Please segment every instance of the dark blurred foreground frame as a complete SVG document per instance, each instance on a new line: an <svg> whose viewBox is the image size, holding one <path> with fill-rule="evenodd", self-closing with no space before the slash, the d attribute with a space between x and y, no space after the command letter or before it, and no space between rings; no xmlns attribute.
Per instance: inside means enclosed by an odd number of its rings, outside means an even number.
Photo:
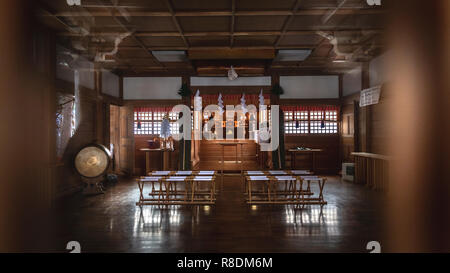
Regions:
<svg viewBox="0 0 450 273"><path fill-rule="evenodd" d="M398 252L450 252L450 106L450 1L444 0L423 1L419 0L399 0L394 2L393 22L389 30L389 37L393 47L392 61L391 65L395 80L392 92L395 96L395 109L392 109L393 140L391 149L396 157L391 182L388 227L390 239L386 250Z"/></svg>
<svg viewBox="0 0 450 273"><path fill-rule="evenodd" d="M389 30L394 52L391 65L396 81L392 87L396 102L392 114L392 123L394 130L392 148L397 162L394 166L387 223L390 239L382 250L397 252L450 252L450 122L450 87L449 83L450 67L449 51L450 1L446 0L423 1L419 0L392 0L395 10ZM49 67L36 67L34 59L38 55L50 61L54 52L51 34L48 33L46 51L33 53L32 47L33 35L36 31L33 19L33 6L36 1L14 0L0 1L0 121L0 252L23 251L37 251L51 240L51 226L47 220L48 203L42 192L51 177L51 167L55 162L55 114L54 71Z"/></svg>
<svg viewBox="0 0 450 273"><path fill-rule="evenodd" d="M36 33L40 31L34 21L34 6L37 1L14 0L0 1L0 134L0 252L37 251L43 245L50 240L51 231L48 224L48 204L43 193L46 185L51 177L51 166L55 161L54 155L55 131L55 91L52 82L54 75L50 63L54 59L50 55L55 44L48 35L46 43L41 46L42 52L33 51ZM38 62L41 67L37 67Z"/></svg>

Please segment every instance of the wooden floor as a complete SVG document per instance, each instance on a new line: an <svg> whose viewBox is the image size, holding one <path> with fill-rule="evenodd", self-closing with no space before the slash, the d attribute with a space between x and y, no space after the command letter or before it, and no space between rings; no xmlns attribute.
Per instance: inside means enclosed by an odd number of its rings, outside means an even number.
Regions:
<svg viewBox="0 0 450 273"><path fill-rule="evenodd" d="M120 181L117 185L108 187L106 194L88 197L77 195L65 200L62 204L53 228L51 245L38 251L49 251L66 252L65 247L68 241L80 241L83 252L367 252L365 248L368 241L377 240L383 245L382 233L383 219L381 212L384 195L362 186L340 181L337 177L330 177L329 182L325 189L325 197L329 204L324 207L322 216L318 206L299 210L286 206L249 206L245 204L239 177L225 177L224 185L215 206L205 207L175 207L167 209L146 206L142 211L134 205L138 197L138 189L134 181Z"/></svg>

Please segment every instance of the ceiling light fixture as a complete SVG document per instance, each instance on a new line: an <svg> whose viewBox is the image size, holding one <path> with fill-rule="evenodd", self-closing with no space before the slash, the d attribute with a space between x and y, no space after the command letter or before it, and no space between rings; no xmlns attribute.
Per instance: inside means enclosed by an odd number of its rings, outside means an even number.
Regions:
<svg viewBox="0 0 450 273"><path fill-rule="evenodd" d="M333 60L333 63L345 63L348 61L346 60Z"/></svg>
<svg viewBox="0 0 450 273"><path fill-rule="evenodd" d="M312 51L313 50L307 49L295 49L293 50L279 50L275 59L275 61L303 61L308 58Z"/></svg>
<svg viewBox="0 0 450 273"><path fill-rule="evenodd" d="M152 51L152 53L158 61L163 62L183 62L187 61L187 59L185 51L177 51L173 50L171 51L164 50L162 51Z"/></svg>

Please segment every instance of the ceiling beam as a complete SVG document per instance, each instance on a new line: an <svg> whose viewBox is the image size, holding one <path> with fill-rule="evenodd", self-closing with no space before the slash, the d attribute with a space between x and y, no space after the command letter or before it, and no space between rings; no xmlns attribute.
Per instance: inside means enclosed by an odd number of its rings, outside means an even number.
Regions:
<svg viewBox="0 0 450 273"><path fill-rule="evenodd" d="M128 10L127 12L130 17L192 17L228 16L230 17L237 16L290 16L294 15L296 16L301 15L318 16L322 16L330 12L328 8L309 8L295 11L291 10L278 10L256 11L188 11L169 12L157 11L148 11ZM380 8L350 8L346 7L338 10L333 14L340 15L359 15L382 14L387 13L386 9ZM64 11L55 13L54 16L61 17L81 17L89 14L85 12L72 12ZM99 17L110 17L110 13L107 11L90 11L89 15ZM49 15L45 13L38 13L38 15L44 17ZM114 8L116 6L110 6L110 8ZM118 8L123 6L117 5ZM85 4L84 7L88 7Z"/></svg>
<svg viewBox="0 0 450 273"><path fill-rule="evenodd" d="M283 31L257 31L235 32L226 31L218 32L182 32L184 33L176 32L135 32L132 34L136 37L197 37L220 36L282 36L280 35L289 36L293 36L306 35L317 34L318 31L325 32L335 33L336 32L358 32L363 31L370 32L381 33L383 29L379 28L368 28L364 29L360 28L343 28L328 27L322 28L303 30L289 31L281 32ZM122 32L92 32L88 34L91 36L117 36L124 33ZM57 34L60 36L82 36L78 33L68 32L61 32Z"/></svg>
<svg viewBox="0 0 450 273"><path fill-rule="evenodd" d="M158 51L165 50L171 50L175 51L184 50L194 49L209 50L232 49L228 46L192 46L188 48L183 46L182 47L172 46L163 47L159 46L161 47L152 47L152 50ZM315 44L302 44L304 45L290 46L281 46L277 47L269 46L258 46L238 47L233 47L233 49L309 49L313 48L317 45ZM119 50L128 51L141 50L141 48L140 47L132 46L122 46L124 47L119 47ZM113 48L109 47L103 47L105 51L106 50L110 50Z"/></svg>
<svg viewBox="0 0 450 273"><path fill-rule="evenodd" d="M327 23L342 7L347 1L348 0L341 0L341 1L335 9L329 11L325 14L323 16L321 20L323 24Z"/></svg>
<svg viewBox="0 0 450 273"><path fill-rule="evenodd" d="M230 35L230 47L233 47L234 42L234 38L235 20L235 4L235 0L231 0L231 11L232 13L231 18Z"/></svg>
<svg viewBox="0 0 450 273"><path fill-rule="evenodd" d="M167 50L178 51L182 51L191 49L198 50L213 50L232 49L228 46L192 46L188 48L183 46L179 47L174 46L160 47L152 47L152 50L157 51ZM233 47L233 49L308 49L315 48L318 44L301 44L303 45L277 46L279 47L267 46L257 46L237 47ZM118 49L124 51L133 51L142 50L141 46L123 46ZM367 45L367 43L344 43L340 46L363 46ZM113 48L109 46L100 48L106 51ZM375 44L375 46L380 47L385 47L381 44Z"/></svg>
<svg viewBox="0 0 450 273"><path fill-rule="evenodd" d="M124 63L126 69L131 70L136 73L137 73L137 72L136 68L132 66L128 60L120 59L116 56L115 57L113 54L112 59L117 63L115 64ZM115 67L118 69L122 69L124 68L120 68L120 65Z"/></svg>
<svg viewBox="0 0 450 273"><path fill-rule="evenodd" d="M294 17L295 16L291 15L287 17L284 22L281 33L278 37L274 45L277 47L284 36L287 31L288 28L292 21L293 21ZM299 8L301 0L296 0L295 4L293 8L292 13L295 14Z"/></svg>
<svg viewBox="0 0 450 273"><path fill-rule="evenodd" d="M275 56L275 50L272 48L262 49L242 48L238 49L234 48L225 48L212 50L198 49L192 49L192 48L188 50L188 58L191 60L198 60L223 59L221 60L228 59L226 60L232 59L236 60L237 59L273 59Z"/></svg>
<svg viewBox="0 0 450 273"><path fill-rule="evenodd" d="M173 6L171 2L171 0L165 0L165 2L168 8L171 15L172 20L175 26L179 33L181 38L182 38L184 43L186 47L189 47L189 44L178 21L178 19L176 18Z"/></svg>

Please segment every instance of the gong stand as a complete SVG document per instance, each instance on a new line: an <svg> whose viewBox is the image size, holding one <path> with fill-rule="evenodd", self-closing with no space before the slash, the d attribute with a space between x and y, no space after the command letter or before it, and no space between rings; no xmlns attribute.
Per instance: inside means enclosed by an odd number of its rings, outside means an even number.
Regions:
<svg viewBox="0 0 450 273"><path fill-rule="evenodd" d="M104 179L103 177L91 178L82 177L82 180L85 185L83 192L84 195L89 195L104 194L105 189L104 188L103 183L102 183Z"/></svg>

